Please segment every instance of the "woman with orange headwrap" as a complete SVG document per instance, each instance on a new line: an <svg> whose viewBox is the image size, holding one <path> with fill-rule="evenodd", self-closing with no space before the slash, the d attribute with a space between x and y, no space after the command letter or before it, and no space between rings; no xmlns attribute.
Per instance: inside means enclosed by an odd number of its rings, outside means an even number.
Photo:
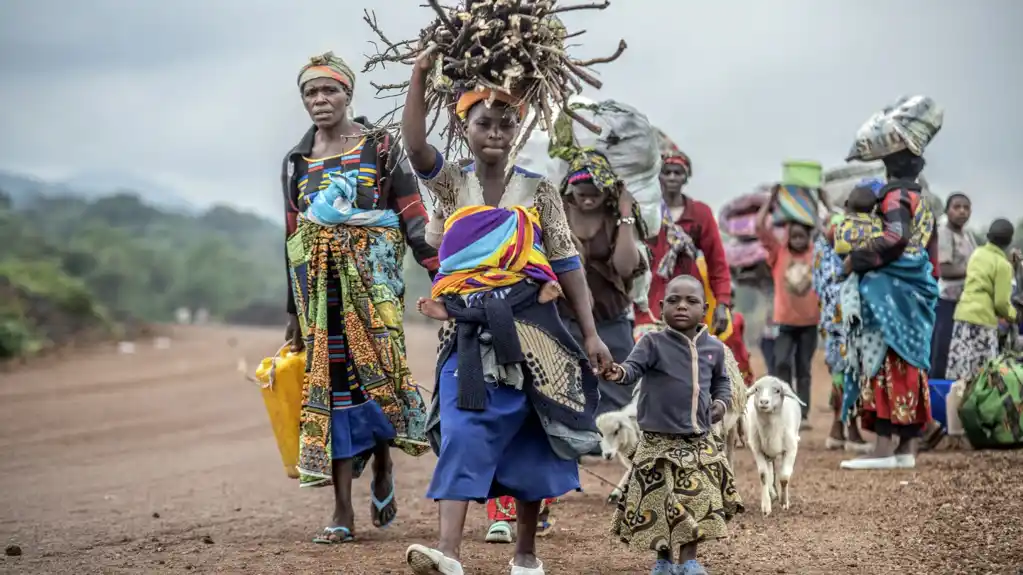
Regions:
<svg viewBox="0 0 1023 575"><path fill-rule="evenodd" d="M542 501L580 488L577 459L600 441L593 421L598 397L596 372L610 367L612 360L594 325L585 276L557 188L540 176L509 164L509 154L522 117L521 105L513 96L486 90L464 93L454 106L474 161L465 167L446 160L427 140L426 86L430 60L422 59L414 68L403 111L402 133L409 160L435 198L435 212L443 217L432 222L426 239L439 247L440 266L432 296L443 301L449 320L442 331L434 399L425 428L439 459L426 496L439 502L440 532L436 546L411 545L405 559L414 573L425 575L462 575L460 551L468 503L512 495L516 501L516 550L510 566L512 575L544 575L543 565L536 555L535 541ZM558 280L577 317L584 340L581 349L559 319L555 302L539 303L538 284Z"/></svg>

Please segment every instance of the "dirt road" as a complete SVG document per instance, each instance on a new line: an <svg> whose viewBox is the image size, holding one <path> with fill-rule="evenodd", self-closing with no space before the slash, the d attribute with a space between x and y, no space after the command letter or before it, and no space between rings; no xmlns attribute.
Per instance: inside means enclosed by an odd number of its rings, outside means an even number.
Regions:
<svg viewBox="0 0 1023 575"><path fill-rule="evenodd" d="M21 557L0 557L0 573L325 573L368 574L403 573L403 551L410 542L433 542L436 533L435 506L422 498L435 458L397 458L400 517L390 529L381 532L370 527L367 478L356 486L359 544L319 547L308 542L329 516L329 492L301 489L283 473L259 392L236 372L239 355L253 365L277 346L279 331L209 328L178 330L168 351L140 343L136 355L118 355L113 349L71 359L50 361L0 376L0 543L21 547ZM1023 453L939 453L922 456L917 471L856 473L838 471L843 454L825 452L827 377L819 365L811 431L804 434L793 484L794 507L765 519L759 514L756 470L748 453L739 455L736 473L748 511L733 522L733 539L701 548L711 573L936 573L1023 573ZM538 549L551 574L647 573L651 557L627 552L604 536L610 516L604 485L584 473L584 493L569 494L554 512L558 526ZM464 555L468 574L506 574L511 548L483 544L485 510L472 506ZM414 374L422 384L431 385L434 330L411 326L408 343ZM599 474L615 480L621 471L613 464L587 466Z"/></svg>

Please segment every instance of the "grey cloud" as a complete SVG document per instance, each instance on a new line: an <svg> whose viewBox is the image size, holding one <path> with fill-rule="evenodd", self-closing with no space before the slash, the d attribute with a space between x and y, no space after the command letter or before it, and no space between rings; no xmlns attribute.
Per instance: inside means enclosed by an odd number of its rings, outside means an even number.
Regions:
<svg viewBox="0 0 1023 575"><path fill-rule="evenodd" d="M927 93L946 107L946 124L928 152L928 176L940 193L959 188L973 193L979 218L992 218L1017 197L1015 166L1023 151L1023 124L1017 106L1023 98L1023 69L1015 61L1023 45L1015 26L1023 20L1023 3L1001 0L970 3L951 0L859 0L702 3L617 0L603 13L569 15L569 27L588 30L575 52L584 57L611 52L621 37L630 44L622 60L601 68L604 90L589 96L619 98L643 110L693 157L696 171L691 193L715 206L778 175L783 158L814 157L829 165L840 163L858 126L873 112L902 94ZM294 87L295 73L308 56L332 48L359 68L373 35L361 19L362 7L374 8L391 39L413 36L432 14L416 0L382 0L360 3L349 0L237 0L157 2L122 0L13 0L0 7L0 158L4 168L48 174L70 173L90 168L136 172L180 190L193 200L231 202L272 213L279 209L276 185L280 158L308 125ZM370 117L384 113L394 102L374 99L369 83L402 80L409 70L392 67L359 77L355 108Z"/></svg>

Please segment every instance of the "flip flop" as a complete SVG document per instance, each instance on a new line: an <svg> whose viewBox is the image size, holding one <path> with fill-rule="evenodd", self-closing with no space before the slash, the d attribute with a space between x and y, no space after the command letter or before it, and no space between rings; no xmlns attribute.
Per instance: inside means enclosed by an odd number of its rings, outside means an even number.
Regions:
<svg viewBox="0 0 1023 575"><path fill-rule="evenodd" d="M490 527L486 535L485 540L488 543L492 543L509 544L513 542L513 532L510 523L506 521L495 521Z"/></svg>
<svg viewBox="0 0 1023 575"><path fill-rule="evenodd" d="M329 527L329 526L324 528L322 533L313 538L313 543L327 545L349 543L356 539L349 528L342 526Z"/></svg>
<svg viewBox="0 0 1023 575"><path fill-rule="evenodd" d="M463 575L464 573L461 563L451 558L447 557L439 551L419 544L413 544L406 550L406 563L416 575Z"/></svg>
<svg viewBox="0 0 1023 575"><path fill-rule="evenodd" d="M379 529L387 528L397 518L397 506L395 500L395 484L393 474L391 480L391 486L389 494L385 497L383 501L377 499L371 485L371 516L373 525ZM389 520L385 522L381 522L380 518L384 511L389 507L393 508L393 513Z"/></svg>

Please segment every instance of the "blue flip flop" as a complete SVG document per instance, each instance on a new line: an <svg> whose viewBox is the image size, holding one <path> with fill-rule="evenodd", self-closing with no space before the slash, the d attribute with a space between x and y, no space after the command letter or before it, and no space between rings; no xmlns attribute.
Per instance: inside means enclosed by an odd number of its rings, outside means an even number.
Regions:
<svg viewBox="0 0 1023 575"><path fill-rule="evenodd" d="M329 526L324 528L323 532L319 535L313 538L313 542L317 544L329 545L336 544L341 544L351 542L356 539L349 528L342 526L337 526L331 527Z"/></svg>
<svg viewBox="0 0 1023 575"><path fill-rule="evenodd" d="M372 505L371 514L373 525L379 529L387 528L397 517L397 507L394 505L394 513L390 519L386 522L380 522L381 513L389 506L394 504L395 492L395 484L393 474L392 476L390 493L381 501L377 499L371 485L371 501Z"/></svg>
<svg viewBox="0 0 1023 575"><path fill-rule="evenodd" d="M696 560L689 560L682 564L683 565L676 566L676 573L680 575L708 575L708 574L704 567Z"/></svg>
<svg viewBox="0 0 1023 575"><path fill-rule="evenodd" d="M651 575L674 575L674 565L670 561L663 559L658 559L655 564L651 572Z"/></svg>

